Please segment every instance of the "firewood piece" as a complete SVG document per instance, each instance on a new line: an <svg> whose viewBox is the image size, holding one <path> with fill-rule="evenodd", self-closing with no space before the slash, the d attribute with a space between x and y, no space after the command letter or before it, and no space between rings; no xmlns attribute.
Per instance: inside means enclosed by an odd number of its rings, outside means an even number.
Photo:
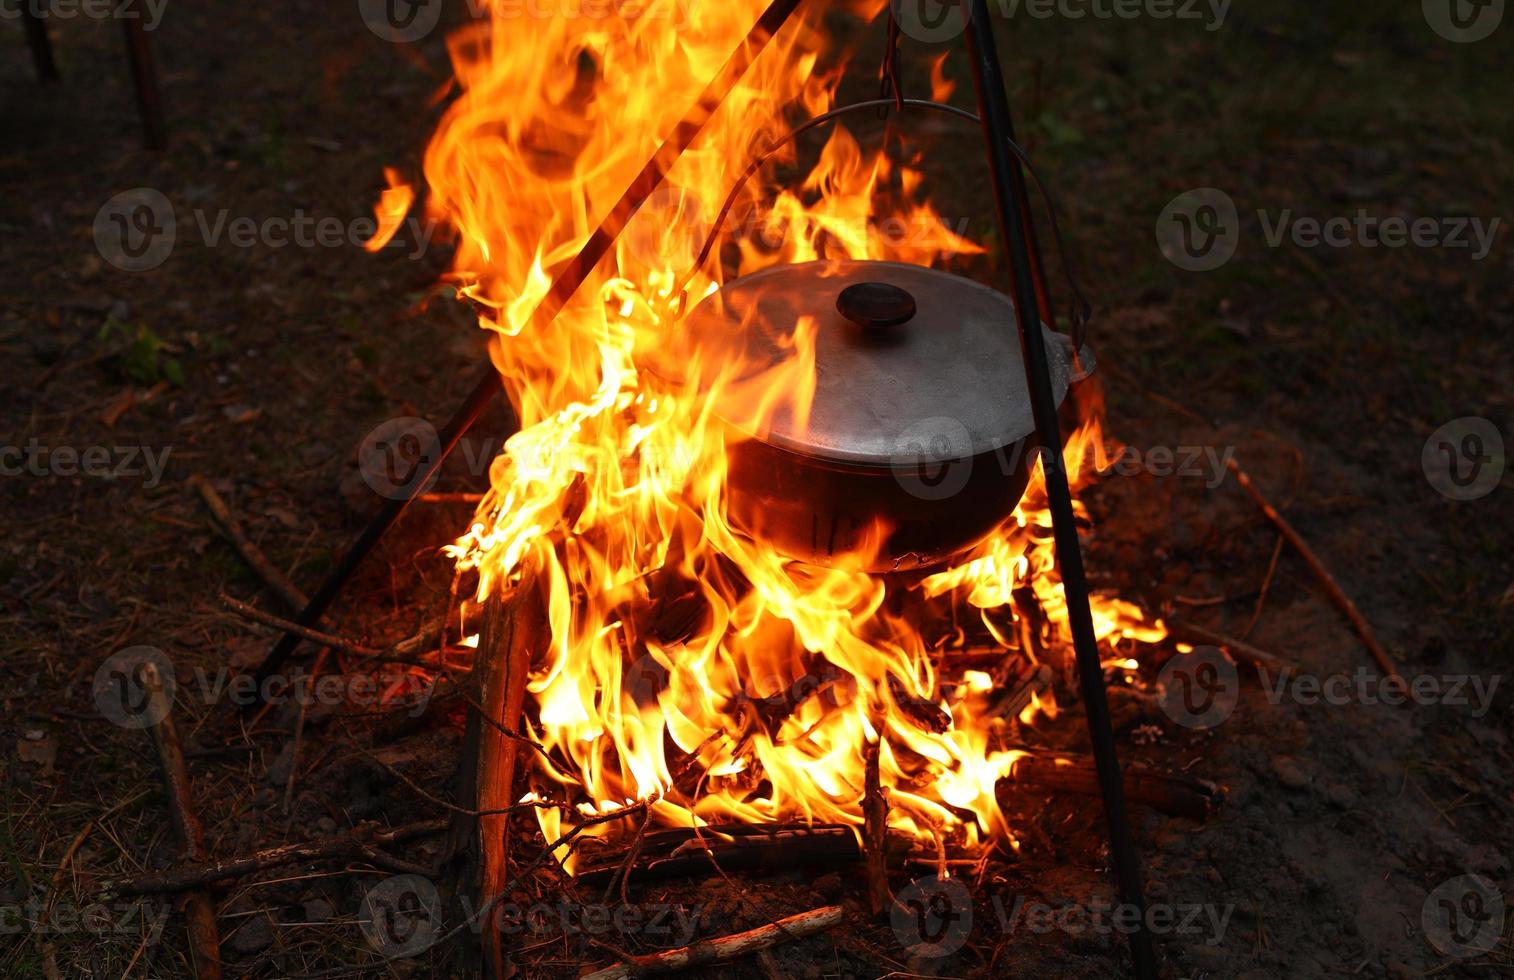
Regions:
<svg viewBox="0 0 1514 980"><path fill-rule="evenodd" d="M773 824L765 825L724 825L699 829L676 828L645 833L637 859L627 875L638 882L694 877L713 873L825 867L854 864L864 858L855 827L840 824ZM576 881L591 887L603 884L621 867L627 849L619 848L583 858L575 872ZM890 861L904 856L912 845L909 838L901 834L888 834L885 854Z"/></svg>
<svg viewBox="0 0 1514 980"><path fill-rule="evenodd" d="M884 910L892 906L893 898L888 885L886 859L888 800L881 783L882 736L876 740L868 743L865 749L865 792L863 805L864 821L864 850L868 887L869 911L875 917L881 915Z"/></svg>
<svg viewBox="0 0 1514 980"><path fill-rule="evenodd" d="M246 535L238 521L224 501L203 476L195 475L191 480L223 534L253 571L293 610L303 609L309 598L277 568Z"/></svg>
<svg viewBox="0 0 1514 980"><path fill-rule="evenodd" d="M1225 791L1222 786L1184 773L1127 767L1122 774L1127 799L1167 814L1203 821L1212 816L1224 800ZM1001 800L1021 789L1038 789L1099 797L1100 791L1093 759L1085 757L1051 757L1027 756L1016 760L1006 778L1000 780L996 788Z"/></svg>
<svg viewBox="0 0 1514 980"><path fill-rule="evenodd" d="M1296 663L1224 634L1217 633L1191 623L1172 621L1167 623L1169 634L1174 640L1190 643L1223 647L1237 660L1267 669L1274 672L1281 672L1296 668Z"/></svg>
<svg viewBox="0 0 1514 980"><path fill-rule="evenodd" d="M520 741L503 733L519 732L532 654L547 631L544 606L530 558L514 591L502 596L497 590L485 603L484 620L469 682L470 696L478 709L468 714L460 767L459 804L479 815L455 813L449 835L449 850L465 856L461 885L473 891L474 908L490 908L498 901L506 884L510 840L507 808L519 798L514 789ZM485 976L501 978L508 975L501 935L497 930L483 929L480 935Z"/></svg>
<svg viewBox="0 0 1514 980"><path fill-rule="evenodd" d="M172 703L156 664L148 660L141 665L143 684L154 704L154 711L162 717L149 731L160 763L167 801L173 825L185 858L193 862L203 861L206 856L203 828L194 809L190 777L180 737L172 715ZM219 980L222 975L219 945L220 941L214 905L208 892L202 889L193 891L187 896L185 907L187 936L197 977Z"/></svg>
<svg viewBox="0 0 1514 980"><path fill-rule="evenodd" d="M888 673L887 684L891 703L920 728L938 734L943 733L951 727L952 718L941 706L928 699L919 697L909 692L893 673Z"/></svg>
<svg viewBox="0 0 1514 980"><path fill-rule="evenodd" d="M1011 676L1005 690L988 709L992 716L1015 720L1031 702L1032 698L1046 693L1051 688L1054 677L1054 673L1048 664L1031 664L1027 662L1023 671Z"/></svg>
<svg viewBox="0 0 1514 980"><path fill-rule="evenodd" d="M1249 477L1231 457L1225 462L1242 488L1285 537L1305 561L1322 585L1333 602L1352 624L1387 681L1404 684L1395 665L1354 603L1344 592L1316 554L1298 532L1262 494Z"/></svg>
<svg viewBox="0 0 1514 980"><path fill-rule="evenodd" d="M620 980L671 973L707 964L728 962L787 941L807 937L833 928L843 922L844 914L842 906L827 906L790 916L754 929L692 944L685 947L647 955L631 956L624 962L589 974L580 980Z"/></svg>
<svg viewBox="0 0 1514 980"><path fill-rule="evenodd" d="M380 850L378 845L396 843L442 833L449 827L447 818L436 818L392 828L372 830L360 829L349 835L280 845L237 857L184 865L164 871L118 882L105 888L103 897L174 893L287 865L329 860L362 860L398 873L425 873L425 869L393 857Z"/></svg>

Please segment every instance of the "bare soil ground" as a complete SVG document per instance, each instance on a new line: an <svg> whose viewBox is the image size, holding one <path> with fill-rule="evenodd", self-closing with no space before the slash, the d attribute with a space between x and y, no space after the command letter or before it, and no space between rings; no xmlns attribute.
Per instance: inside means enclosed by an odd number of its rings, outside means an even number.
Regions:
<svg viewBox="0 0 1514 980"><path fill-rule="evenodd" d="M1274 554L1277 530L1210 460L1232 452L1336 574L1408 676L1441 685L1421 704L1315 703L1243 668L1238 704L1223 725L1192 729L1150 699L1117 691L1115 711L1124 756L1224 783L1227 803L1205 824L1138 811L1151 901L1194 919L1158 937L1167 975L1195 977L1476 977L1514 974L1507 908L1514 899L1514 717L1506 674L1514 649L1514 515L1507 480L1477 500L1453 500L1432 487L1421 450L1442 425L1475 416L1514 439L1514 255L1501 226L1481 259L1475 247L1268 244L1269 231L1288 217L1500 218L1513 190L1507 60L1513 21L1482 43L1451 43L1431 30L1417 4L1279 2L1233 6L1217 31L1183 20L1016 17L999 25L1024 143L1060 195L1063 228L1093 301L1111 432L1151 463L1094 490L1088 559L1097 586L1286 656L1320 679L1371 666L1366 651L1292 548ZM415 170L448 70L439 32L412 46L379 40L349 4L171 6L153 37L171 122L168 152L142 152L117 23L81 17L52 23L63 84L37 85L12 22L0 85L0 292L0 462L42 460L0 479L0 767L0 973L21 976L192 976L178 905L120 899L88 913L105 883L174 864L179 853L148 736L103 718L91 690L99 664L125 647L151 645L171 657L207 848L216 856L445 814L428 795L450 795L461 715L442 711L403 732L403 712L273 710L250 721L206 696L203 678L256 663L271 637L222 609L217 590L280 606L212 528L190 478L209 479L272 561L309 590L379 502L357 476L355 452L365 433L393 416L444 419L485 354L469 315L436 288L446 248L415 240L373 256L348 243L242 247L214 233L217 219L366 216L389 163ZM1117 935L1057 913L1110 895L1097 800L1026 797L1019 858L969 878L973 916L956 951L936 958L889 922L866 921L852 869L655 886L633 901L698 913L695 936L719 935L834 900L857 912L845 927L707 972L711 976L1120 976L1126 959ZM385 966L357 924L362 894L393 868L318 861L240 880L214 895L229 975L442 975L453 969L448 944ZM415 507L348 588L329 627L377 646L409 635L446 602L452 575L435 546L456 536L467 507ZM1175 194L1218 187L1238 206L1240 242L1233 259L1209 272L1186 271L1162 256L1152 229ZM114 194L147 186L175 206L177 244L157 269L116 269L95 246L95 216ZM936 133L935 201L946 218L994 241L976 133ZM568 976L615 956L551 920L519 937L519 961L529 975ZM1453 912L1502 940L1448 956L1443 927ZM1082 746L1075 707L1035 737L1050 747ZM687 938L640 928L604 940L636 953ZM479 474L457 459L438 489L477 490ZM1476 906L1464 876L1481 875L1505 900ZM423 866L440 850L434 837L392 851ZM1164 450L1181 459L1202 450L1192 471L1161 475ZM871 95L874 38L851 94ZM507 421L497 409L476 431L497 439ZM971 270L990 283L1003 275L988 261ZM970 91L960 54L947 70Z"/></svg>

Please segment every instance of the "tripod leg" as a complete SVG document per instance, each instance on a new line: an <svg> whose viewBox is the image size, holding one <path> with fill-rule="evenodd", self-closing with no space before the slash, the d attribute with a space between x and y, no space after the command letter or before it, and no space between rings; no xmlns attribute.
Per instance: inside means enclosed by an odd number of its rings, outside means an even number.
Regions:
<svg viewBox="0 0 1514 980"><path fill-rule="evenodd" d="M1090 738L1108 823L1111 851L1122 901L1139 909L1141 926L1129 935L1136 976L1144 980L1156 979L1156 959L1149 932L1144 929L1145 913L1139 857L1134 847L1093 624L1061 440L1055 397L1039 318L1031 313L1042 309L1036 281L1040 267L1026 204L1028 197L1021 167L1007 149L1013 126L986 0L970 0L967 38L982 128L992 174L1000 230L1011 261L1011 285L1036 427L1043 451L1041 457L1049 505L1053 518L1056 559L1064 588Z"/></svg>
<svg viewBox="0 0 1514 980"><path fill-rule="evenodd" d="M47 31L46 22L29 3L21 2L20 7L26 35L32 54L35 69L39 79L48 82L54 82L60 80Z"/></svg>

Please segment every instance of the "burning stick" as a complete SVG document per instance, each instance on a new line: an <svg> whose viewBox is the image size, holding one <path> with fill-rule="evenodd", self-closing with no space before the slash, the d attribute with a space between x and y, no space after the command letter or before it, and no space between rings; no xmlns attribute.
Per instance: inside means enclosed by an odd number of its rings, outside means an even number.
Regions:
<svg viewBox="0 0 1514 980"><path fill-rule="evenodd" d="M162 719L149 729L162 769L166 796L174 827L186 858L191 861L203 861L206 856L203 827L194 811L190 778L180 738L172 716L171 703L165 704L168 696L156 665L149 660L141 664L142 682ZM197 977L219 980L222 974L219 947L219 936L214 906L208 893L202 889L189 893L186 899L187 934Z"/></svg>
<svg viewBox="0 0 1514 980"><path fill-rule="evenodd" d="M1224 789L1217 784L1178 772L1147 770L1127 767L1122 775L1125 793L1132 802L1145 805L1171 816L1180 816L1202 821L1210 818L1224 799ZM1093 760L1086 758L1050 758L1027 756L1014 762L1009 776L999 782L997 788L1001 799L1021 788L1030 787L1081 795L1098 796L1100 792Z"/></svg>
<svg viewBox="0 0 1514 980"><path fill-rule="evenodd" d="M481 815L455 814L449 836L454 852L465 851L471 858L469 886L476 889L477 908L491 908L503 892L507 878L510 841L506 809L513 803L519 739L503 734L519 730L532 651L547 627L532 560L528 559L520 581L508 596L492 595L486 604L484 622L470 680L476 709L468 715L462 763L459 803ZM480 933L487 976L503 977L508 974L499 932L488 928Z"/></svg>
<svg viewBox="0 0 1514 980"><path fill-rule="evenodd" d="M867 872L869 905L872 915L877 916L892 905L893 897L888 886L886 861L888 798L880 782L882 737L881 718L874 721L880 737L867 745L864 806L864 848Z"/></svg>
<svg viewBox="0 0 1514 980"><path fill-rule="evenodd" d="M641 956L628 956L625 962L589 974L580 980L621 980L670 973L702 965L728 962L746 955L770 948L780 943L813 935L830 929L840 924L844 917L842 906L827 906L783 918L773 923L743 932L699 942L682 948Z"/></svg>
<svg viewBox="0 0 1514 980"><path fill-rule="evenodd" d="M227 540L255 573L292 609L298 610L304 607L309 600L261 551L247 536L223 499L202 476L194 475L191 480Z"/></svg>
<svg viewBox="0 0 1514 980"><path fill-rule="evenodd" d="M1271 504L1254 485L1248 476L1231 457L1225 462L1242 488L1273 523L1305 561L1324 587L1330 598L1349 620L1387 680L1402 686L1403 681L1391 659L1354 603L1344 592L1314 552L1294 528Z"/></svg>

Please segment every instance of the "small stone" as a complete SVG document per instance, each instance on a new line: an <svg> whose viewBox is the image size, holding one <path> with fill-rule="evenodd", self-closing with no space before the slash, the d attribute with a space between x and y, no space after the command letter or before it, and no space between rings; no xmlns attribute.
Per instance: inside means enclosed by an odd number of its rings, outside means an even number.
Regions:
<svg viewBox="0 0 1514 980"><path fill-rule="evenodd" d="M337 824L335 820L329 817L322 817L316 821L316 828L319 833L323 835L329 835L334 834L337 828Z"/></svg>
<svg viewBox="0 0 1514 980"><path fill-rule="evenodd" d="M1288 756L1276 756L1271 763L1271 770L1273 774L1284 786L1294 789L1301 789L1309 785L1310 780L1307 774L1297 760Z"/></svg>
<svg viewBox="0 0 1514 980"><path fill-rule="evenodd" d="M1356 792L1350 787L1343 783L1335 782L1326 786L1325 795L1330 804L1342 810L1348 810L1355 806L1358 798Z"/></svg>
<svg viewBox="0 0 1514 980"><path fill-rule="evenodd" d="M305 921L316 923L329 921L335 918L335 910L331 903L323 899L316 898L305 901L302 907Z"/></svg>
<svg viewBox="0 0 1514 980"><path fill-rule="evenodd" d="M260 952L268 948L273 942L273 931L271 919L265 914L258 914L247 919L237 930L231 938L232 948L241 955L248 955Z"/></svg>
<svg viewBox="0 0 1514 980"><path fill-rule="evenodd" d="M293 740L285 744L279 754L268 767L266 775L267 782L277 786L286 784L291 773L295 760L295 748Z"/></svg>

